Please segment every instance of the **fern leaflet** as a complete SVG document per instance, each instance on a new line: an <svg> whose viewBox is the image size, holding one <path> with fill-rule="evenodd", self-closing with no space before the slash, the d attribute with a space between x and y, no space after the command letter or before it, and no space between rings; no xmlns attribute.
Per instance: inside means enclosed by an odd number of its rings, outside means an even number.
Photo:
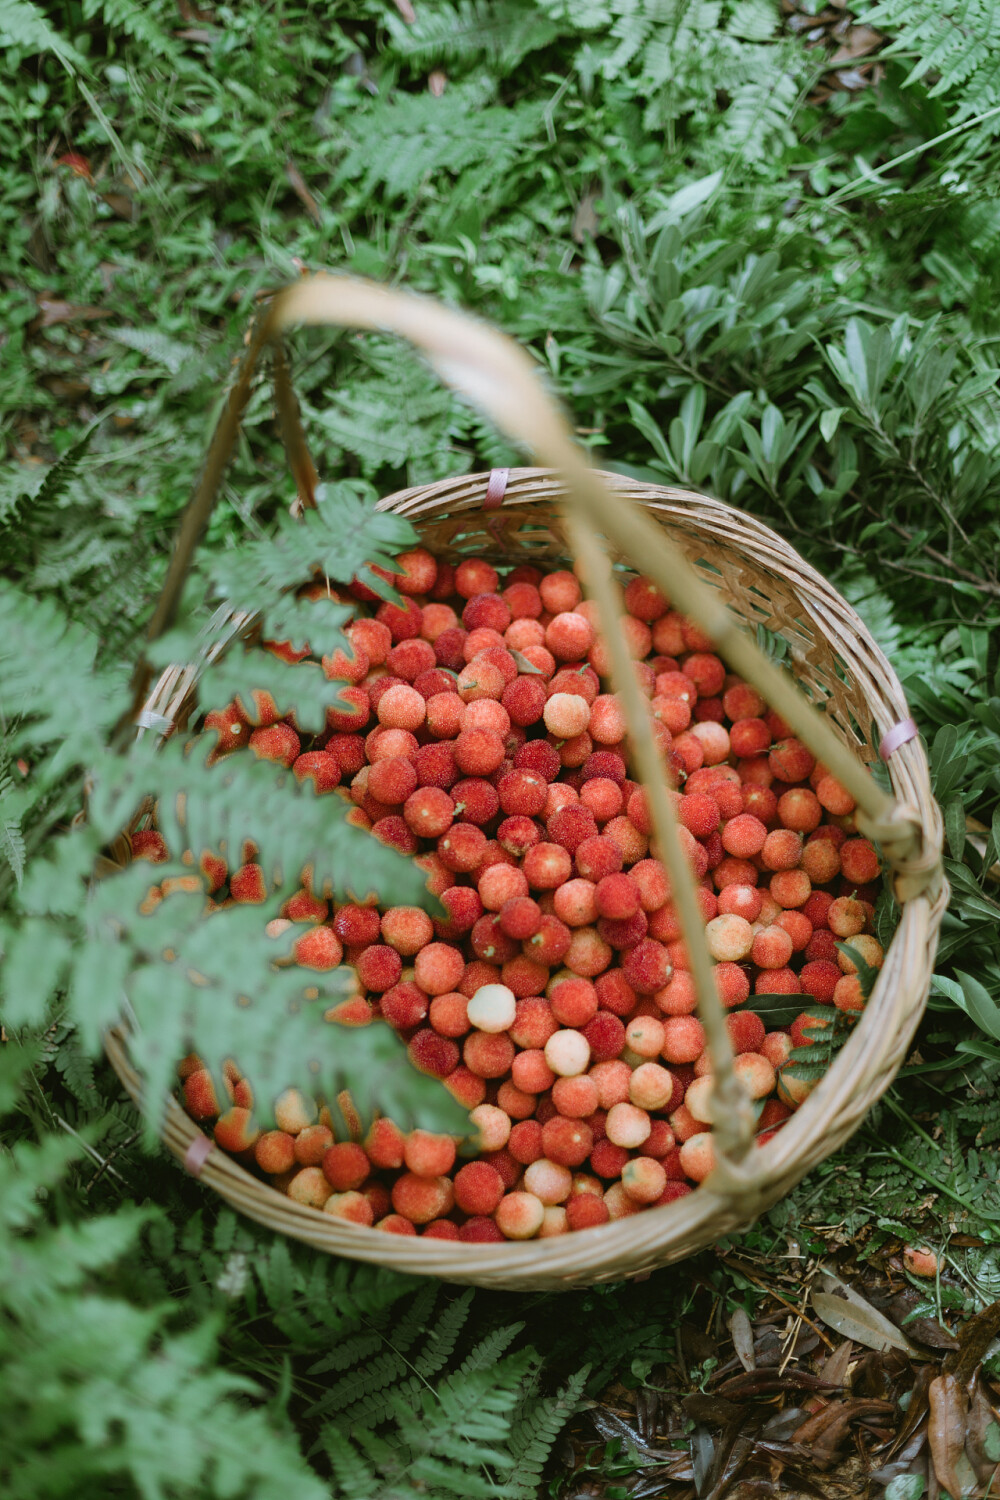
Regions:
<svg viewBox="0 0 1000 1500"><path fill-rule="evenodd" d="M17 790L10 775L0 763L0 851L12 871L19 887L23 878L26 859L26 847L21 825L21 814L16 810Z"/></svg>
<svg viewBox="0 0 1000 1500"><path fill-rule="evenodd" d="M523 1387L508 1445L511 1458L509 1467L503 1477L501 1492L503 1500L535 1500L541 1483L543 1467L554 1444L565 1424L573 1414L584 1388L589 1371L589 1365L572 1376L556 1395L539 1399L537 1392L537 1376Z"/></svg>
<svg viewBox="0 0 1000 1500"><path fill-rule="evenodd" d="M52 52L66 67L87 69L86 58L52 26L41 8L30 0L0 0L0 47L17 49L29 54Z"/></svg>

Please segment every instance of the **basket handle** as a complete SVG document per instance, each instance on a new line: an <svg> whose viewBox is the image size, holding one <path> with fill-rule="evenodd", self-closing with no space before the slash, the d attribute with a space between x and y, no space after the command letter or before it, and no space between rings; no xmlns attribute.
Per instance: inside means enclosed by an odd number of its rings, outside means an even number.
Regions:
<svg viewBox="0 0 1000 1500"><path fill-rule="evenodd" d="M586 582L596 599L611 652L615 679L650 800L654 829L672 884L716 1081L718 1166L711 1185L751 1211L756 1197L753 1168L739 1166L752 1141L749 1104L732 1071L732 1054L694 896L693 881L683 855L644 701L638 691L621 632L613 627L619 603L603 536L629 558L642 560L642 571L713 640L721 656L755 687L847 790L858 806L858 827L880 842L894 872L900 901L941 887L939 851L924 843L919 815L896 802L877 785L822 716L735 623L726 607L650 517L608 490L580 450L557 407L542 387L531 359L516 343L486 324L427 299L364 280L321 274L298 281L277 295L249 336L247 351L211 443L202 474L182 523L161 598L150 626L150 639L161 632L171 620L195 546L206 524L248 399L254 367L265 345L276 344L276 404L301 508L313 504L316 472L308 453L281 346L282 332L296 324L346 327L398 334L418 347L444 381L484 410L507 436L528 448L540 463L559 471L568 485L567 516Z"/></svg>

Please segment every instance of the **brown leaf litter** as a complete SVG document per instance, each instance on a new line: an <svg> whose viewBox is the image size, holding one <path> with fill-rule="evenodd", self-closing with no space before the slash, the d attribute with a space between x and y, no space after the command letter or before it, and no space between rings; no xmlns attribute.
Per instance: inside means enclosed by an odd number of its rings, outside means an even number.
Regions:
<svg viewBox="0 0 1000 1500"><path fill-rule="evenodd" d="M927 1299L899 1274L897 1260L838 1267L829 1261L771 1262L743 1251L720 1256L725 1265L763 1290L752 1315L740 1307L727 1312L722 1297L702 1281L688 1316L702 1319L680 1325L676 1361L656 1367L637 1390L615 1381L573 1424L569 1483L559 1491L564 1500L780 1500L880 1500L888 1483L903 1475L922 1479L924 1500L978 1500L1000 1494L1000 1381L983 1369L983 1360L1000 1334L1000 1301L952 1328L926 1313Z"/></svg>

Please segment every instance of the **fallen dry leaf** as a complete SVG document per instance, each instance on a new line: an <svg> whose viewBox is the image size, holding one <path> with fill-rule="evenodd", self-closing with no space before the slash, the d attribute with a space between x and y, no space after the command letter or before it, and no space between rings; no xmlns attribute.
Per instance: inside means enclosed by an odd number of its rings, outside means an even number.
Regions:
<svg viewBox="0 0 1000 1500"><path fill-rule="evenodd" d="M849 70L838 70L834 76L842 88L850 92L856 91L868 86L869 80L860 69L856 68Z"/></svg>
<svg viewBox="0 0 1000 1500"><path fill-rule="evenodd" d="M57 164L67 166L76 176L81 177L92 184L93 180L91 163L87 157L77 152L67 152L56 159Z"/></svg>
<svg viewBox="0 0 1000 1500"><path fill-rule="evenodd" d="M83 379L64 378L58 375L42 376L42 382L57 399L66 400L73 400L89 393L91 388L89 380Z"/></svg>
<svg viewBox="0 0 1000 1500"><path fill-rule="evenodd" d="M734 1432L727 1447L720 1447L720 1452L725 1451L725 1456L720 1463L717 1460L718 1474L704 1500L720 1500L728 1492L731 1485L752 1455L754 1447L752 1439Z"/></svg>
<svg viewBox="0 0 1000 1500"><path fill-rule="evenodd" d="M853 1351L852 1341L848 1339L838 1346L825 1360L822 1366L823 1377L829 1380L832 1384L841 1386L846 1384L849 1367Z"/></svg>
<svg viewBox="0 0 1000 1500"><path fill-rule="evenodd" d="M955 1375L941 1375L932 1381L928 1392L930 1413L928 1432L931 1454L937 1479L954 1500L961 1500L978 1488L975 1475L964 1451L968 1410L968 1395Z"/></svg>
<svg viewBox="0 0 1000 1500"><path fill-rule="evenodd" d="M982 1361L990 1344L1000 1333L1000 1300L972 1318L958 1333L959 1351L950 1353L946 1358L944 1368L946 1373L954 1374L962 1385L967 1386L976 1370Z"/></svg>
<svg viewBox="0 0 1000 1500"><path fill-rule="evenodd" d="M76 321L91 321L112 316L109 310L94 306L73 304L41 294L37 299L41 315L32 322L32 330L35 331L58 324Z"/></svg>
<svg viewBox="0 0 1000 1500"><path fill-rule="evenodd" d="M857 1399L831 1403L825 1410L807 1419L792 1435L792 1441L809 1448L814 1462L821 1466L831 1464L836 1456L836 1450L850 1425L855 1420L871 1416L892 1414L893 1408L892 1402L872 1399Z"/></svg>
<svg viewBox="0 0 1000 1500"><path fill-rule="evenodd" d="M286 161L285 166L286 175L293 190L309 216L319 228L322 224L322 215L316 200L310 191L299 169L293 159L289 157Z"/></svg>
<svg viewBox="0 0 1000 1500"><path fill-rule="evenodd" d="M875 51L884 41L883 35L871 27L864 25L853 25L848 28L839 47L830 60L834 63L841 63L854 60Z"/></svg>
<svg viewBox="0 0 1000 1500"><path fill-rule="evenodd" d="M736 1355L747 1372L752 1371L755 1367L754 1341L752 1327L747 1313L741 1308L737 1308L733 1313L729 1323L730 1330Z"/></svg>
<svg viewBox="0 0 1000 1500"><path fill-rule="evenodd" d="M823 1322L845 1337L875 1350L899 1349L913 1357L920 1357L919 1352L893 1324L869 1304L846 1300L830 1293L814 1291L811 1296L813 1308Z"/></svg>
<svg viewBox="0 0 1000 1500"><path fill-rule="evenodd" d="M986 1449L986 1433L998 1423L996 1416L984 1393L981 1380L977 1377L969 1407L965 1445L965 1452L981 1485L987 1486L996 1467L996 1461L988 1456Z"/></svg>
<svg viewBox="0 0 1000 1500"><path fill-rule="evenodd" d="M759 1395L791 1390L828 1391L835 1388L828 1381L796 1369L788 1369L782 1374L759 1370L735 1376L719 1385L718 1393L730 1399L743 1399Z"/></svg>
<svg viewBox="0 0 1000 1500"><path fill-rule="evenodd" d="M111 192L101 194L102 199L111 209L116 216L130 222L135 220L138 215L136 206L132 198L122 193Z"/></svg>
<svg viewBox="0 0 1000 1500"><path fill-rule="evenodd" d="M682 1399L682 1405L686 1414L698 1422L722 1425L742 1416L747 1409L743 1406L732 1402L724 1398L700 1392L694 1392Z"/></svg>

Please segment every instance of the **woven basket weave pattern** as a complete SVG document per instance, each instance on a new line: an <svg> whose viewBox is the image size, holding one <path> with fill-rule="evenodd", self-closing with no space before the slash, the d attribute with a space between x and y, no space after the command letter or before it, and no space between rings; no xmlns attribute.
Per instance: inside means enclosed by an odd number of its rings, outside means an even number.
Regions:
<svg viewBox="0 0 1000 1500"><path fill-rule="evenodd" d="M677 1202L595 1229L541 1241L470 1246L447 1241L404 1238L364 1229L294 1203L214 1148L199 1175L229 1202L258 1222L324 1250L458 1282L522 1289L564 1288L638 1275L696 1252L735 1230L782 1197L811 1169L845 1141L892 1080L902 1062L926 1001L947 886L907 900L872 997L834 1066L798 1111L758 1155L764 1170L751 1201L739 1202L704 1187ZM707 497L605 474L607 486L648 509L747 628L762 626L788 643L790 668L809 699L822 707L840 735L866 763L876 760L880 737L909 713L898 679L857 615L817 572L765 525ZM565 486L550 470L512 469L502 509L483 510L489 475L479 474L410 489L384 499L379 506L408 516L435 555L452 560L473 555L504 563L566 559L559 507ZM896 797L919 816L927 848L940 849L941 826L921 742L912 740L893 755L888 771ZM162 676L146 707L183 724L192 703L197 671L172 669ZM181 1161L201 1132L173 1099L168 1105L162 1138ZM141 1081L130 1064L121 1034L108 1038L108 1055L134 1100L141 1096ZM215 653L253 624L246 617L220 616L206 656Z"/></svg>

